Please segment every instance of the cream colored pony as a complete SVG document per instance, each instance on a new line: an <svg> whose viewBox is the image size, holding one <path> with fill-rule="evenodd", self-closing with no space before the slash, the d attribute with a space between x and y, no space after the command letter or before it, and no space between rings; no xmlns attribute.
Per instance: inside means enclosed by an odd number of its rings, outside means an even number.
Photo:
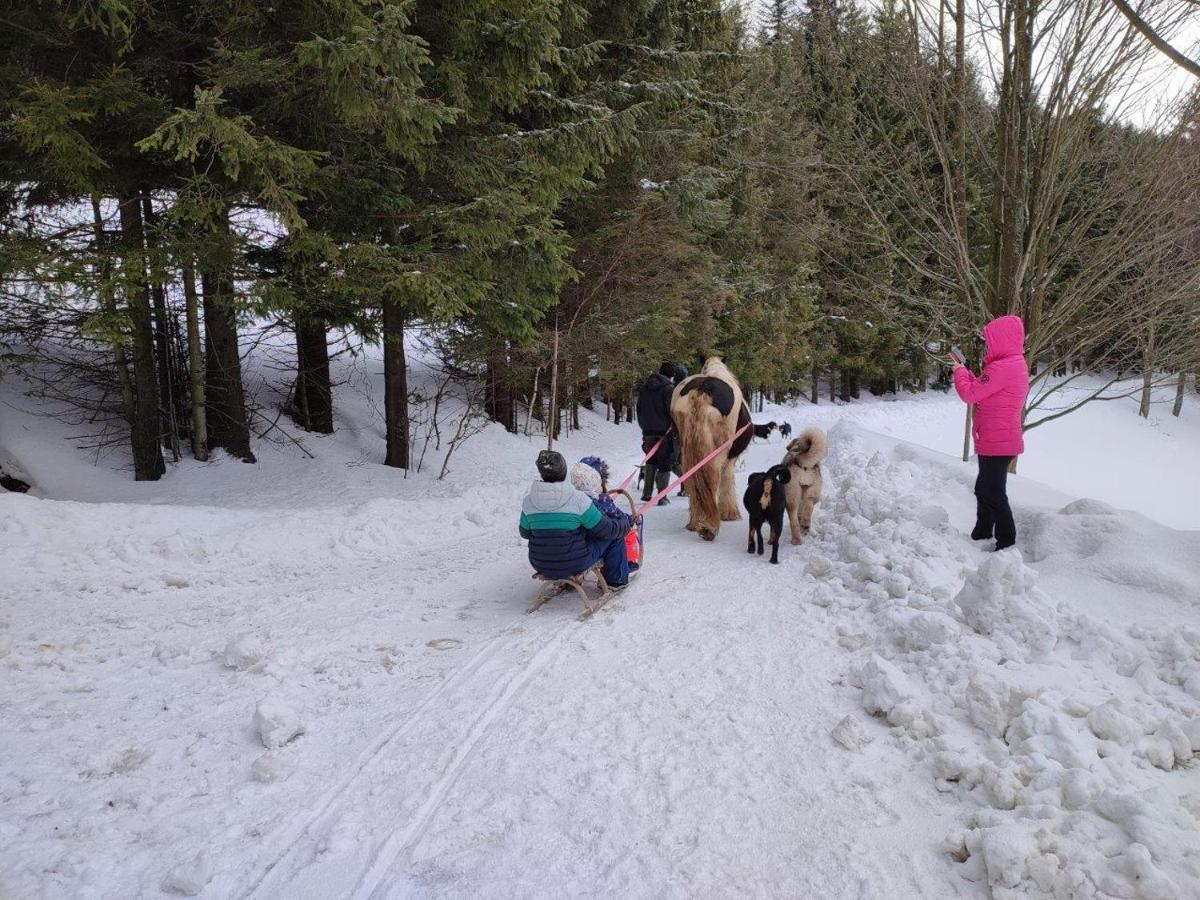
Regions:
<svg viewBox="0 0 1200 900"><path fill-rule="evenodd" d="M683 470L688 470L751 421L739 384L719 357L709 357L700 373L684 380L676 388L672 396L671 412L682 447ZM719 532L721 521L740 521L741 515L734 480L735 461L750 443L752 433L748 428L725 450L715 456L688 480L689 516L688 529L695 531L705 540L714 540Z"/></svg>

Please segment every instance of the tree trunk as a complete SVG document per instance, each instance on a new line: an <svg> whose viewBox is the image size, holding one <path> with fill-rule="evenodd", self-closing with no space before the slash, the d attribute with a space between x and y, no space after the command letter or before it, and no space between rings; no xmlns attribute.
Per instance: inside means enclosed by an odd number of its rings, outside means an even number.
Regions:
<svg viewBox="0 0 1200 900"><path fill-rule="evenodd" d="M813 405L819 405L819 371L815 363L812 370L812 382L810 392L810 398Z"/></svg>
<svg viewBox="0 0 1200 900"><path fill-rule="evenodd" d="M180 411L176 377L175 357L171 345L172 322L166 303L166 291L162 278L158 276L152 257L150 285L154 311L154 339L156 351L157 371L162 423L161 433L166 435L175 461L181 458L179 433ZM142 205L146 246L152 254L157 245L157 234L155 230L155 216L151 199L143 194Z"/></svg>
<svg viewBox="0 0 1200 900"><path fill-rule="evenodd" d="M550 396L549 421L547 449L552 451L554 441L559 437L558 373L559 363L559 332L556 318L556 325L554 337L550 386Z"/></svg>
<svg viewBox="0 0 1200 900"><path fill-rule="evenodd" d="M1152 319L1148 326L1147 338L1142 355L1142 371L1143 383L1139 407L1139 415L1144 418L1148 418L1150 410L1155 354L1155 324Z"/></svg>
<svg viewBox="0 0 1200 900"><path fill-rule="evenodd" d="M840 394L842 401L847 403L851 401L850 386L850 376L848 372L842 370L841 377L841 389Z"/></svg>
<svg viewBox="0 0 1200 900"><path fill-rule="evenodd" d="M1176 393L1172 409L1172 415L1176 417L1180 416L1182 411L1187 375L1185 371L1180 371L1177 377L1177 386Z"/></svg>
<svg viewBox="0 0 1200 900"><path fill-rule="evenodd" d="M837 399L837 385L838 377L836 369L831 368L829 374L830 402L835 403Z"/></svg>
<svg viewBox="0 0 1200 900"><path fill-rule="evenodd" d="M964 462L968 461L970 457L971 442L972 434L972 425L974 408L974 404L968 404L966 408L963 448L963 454L962 458Z"/></svg>
<svg viewBox="0 0 1200 900"><path fill-rule="evenodd" d="M298 321L295 328L297 355L297 374L296 405L302 412L302 420L298 422L305 430L330 435L334 430L331 384L326 325L322 319L315 318Z"/></svg>
<svg viewBox="0 0 1200 900"><path fill-rule="evenodd" d="M194 459L204 462L208 460L208 441L206 417L205 383L199 322L199 302L196 289L194 267L190 259L183 266L183 282L186 310L189 378L191 397L191 443Z"/></svg>
<svg viewBox="0 0 1200 900"><path fill-rule="evenodd" d="M135 481L158 480L165 471L159 440L160 436L159 395L156 374L150 301L146 281L145 250L140 198L136 191L128 191L118 199L122 231L123 253L123 283L131 325L134 399L131 426L131 439L134 461Z"/></svg>
<svg viewBox="0 0 1200 900"><path fill-rule="evenodd" d="M238 334L236 322L235 291L232 273L225 259L215 258L204 262L202 277L203 308L206 340L205 344L206 410L209 449L220 448L249 464L256 461L250 447L250 434L243 390ZM227 216L220 227L228 230Z"/></svg>
<svg viewBox="0 0 1200 900"><path fill-rule="evenodd" d="M515 433L517 429L514 404L513 389L511 383L506 341L498 339L487 359L487 389L485 397L485 408L489 418L501 424L508 432Z"/></svg>
<svg viewBox="0 0 1200 900"><path fill-rule="evenodd" d="M849 389L850 397L856 400L860 398L860 391L859 378L857 374L852 373L849 377Z"/></svg>
<svg viewBox="0 0 1200 900"><path fill-rule="evenodd" d="M106 313L115 320L117 313L117 308L111 281L113 257L108 247L99 201L93 196L92 201L94 242L98 259L96 273L100 303ZM122 407L125 420L132 429L134 418L134 393L123 338L119 337L113 343L116 374L122 400Z"/></svg>
<svg viewBox="0 0 1200 900"><path fill-rule="evenodd" d="M1034 16L1029 7L1029 0L1012 0L1011 47L1005 59L997 117L998 165L996 171L992 219L992 257L990 263L990 311L993 316L1021 312L1022 288L1020 281L1021 264L1025 249L1029 171L1027 153L1030 142L1032 91L1031 83L1032 31ZM1034 336L1038 323L1027 320L1027 333Z"/></svg>
<svg viewBox="0 0 1200 900"><path fill-rule="evenodd" d="M397 303L391 299L384 299L383 308L384 365L386 449L385 465L407 469L409 464L409 419L406 362L404 343L405 318Z"/></svg>

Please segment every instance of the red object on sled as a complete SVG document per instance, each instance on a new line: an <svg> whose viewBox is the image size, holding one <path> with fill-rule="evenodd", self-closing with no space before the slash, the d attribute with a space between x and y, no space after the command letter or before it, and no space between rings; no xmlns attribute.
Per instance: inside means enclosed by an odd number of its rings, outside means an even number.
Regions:
<svg viewBox="0 0 1200 900"><path fill-rule="evenodd" d="M628 561L630 565L640 565L641 544L637 530L632 528L625 534L625 544Z"/></svg>

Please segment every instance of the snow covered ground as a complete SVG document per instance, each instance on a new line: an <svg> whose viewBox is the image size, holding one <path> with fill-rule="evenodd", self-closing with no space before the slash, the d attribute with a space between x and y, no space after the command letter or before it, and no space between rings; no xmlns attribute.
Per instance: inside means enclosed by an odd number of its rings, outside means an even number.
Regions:
<svg viewBox="0 0 1200 900"><path fill-rule="evenodd" d="M973 467L958 460L963 409L944 395L766 411L760 416L830 428L825 498L806 546L782 548L780 567L745 554L744 523L728 524L711 546L685 531L682 500L648 515L647 569L632 588L586 624L565 598L524 616L532 585L514 520L539 442L490 429L460 449L445 482L375 466L382 443L374 368L339 388L339 433L296 446L259 444L260 464L182 462L159 484L134 484L111 458L98 467L71 446L68 427L29 414L10 380L0 385L0 448L29 472L38 496L0 495L0 897L394 898L399 897L1200 897L1200 566L1200 530L1198 499L1199 415L1138 420L1129 404L1100 404L1033 433L1013 487L1020 550L992 555L968 541ZM600 451L622 472L637 459L637 431L589 415L563 448L569 459ZM779 438L754 444L740 480L781 457Z"/></svg>

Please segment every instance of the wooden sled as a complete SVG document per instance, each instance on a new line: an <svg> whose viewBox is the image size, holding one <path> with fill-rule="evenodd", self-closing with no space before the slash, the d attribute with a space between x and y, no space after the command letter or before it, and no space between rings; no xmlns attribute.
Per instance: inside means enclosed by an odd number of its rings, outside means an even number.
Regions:
<svg viewBox="0 0 1200 900"><path fill-rule="evenodd" d="M615 593L606 582L601 570L601 566L597 564L586 571L566 579L552 579L535 572L533 579L542 583L526 613L533 613L552 598L569 591L575 591L582 602L583 610L580 618L585 621L609 602ZM588 575L594 576L597 594L593 601L584 583Z"/></svg>
<svg viewBox="0 0 1200 900"><path fill-rule="evenodd" d="M587 570L568 578L558 579L549 578L538 573L533 574L532 579L542 583L527 610L527 614L535 612L548 601L565 592L574 591L582 601L583 609L580 619L586 620L606 605L617 592L610 587L604 578L601 564L597 563ZM609 492L614 495L622 494L630 505L631 514L636 515L636 502L627 490ZM594 601L589 595L585 582L589 575L594 576L597 595ZM644 563L644 543L638 569L631 573L631 577L639 571Z"/></svg>

